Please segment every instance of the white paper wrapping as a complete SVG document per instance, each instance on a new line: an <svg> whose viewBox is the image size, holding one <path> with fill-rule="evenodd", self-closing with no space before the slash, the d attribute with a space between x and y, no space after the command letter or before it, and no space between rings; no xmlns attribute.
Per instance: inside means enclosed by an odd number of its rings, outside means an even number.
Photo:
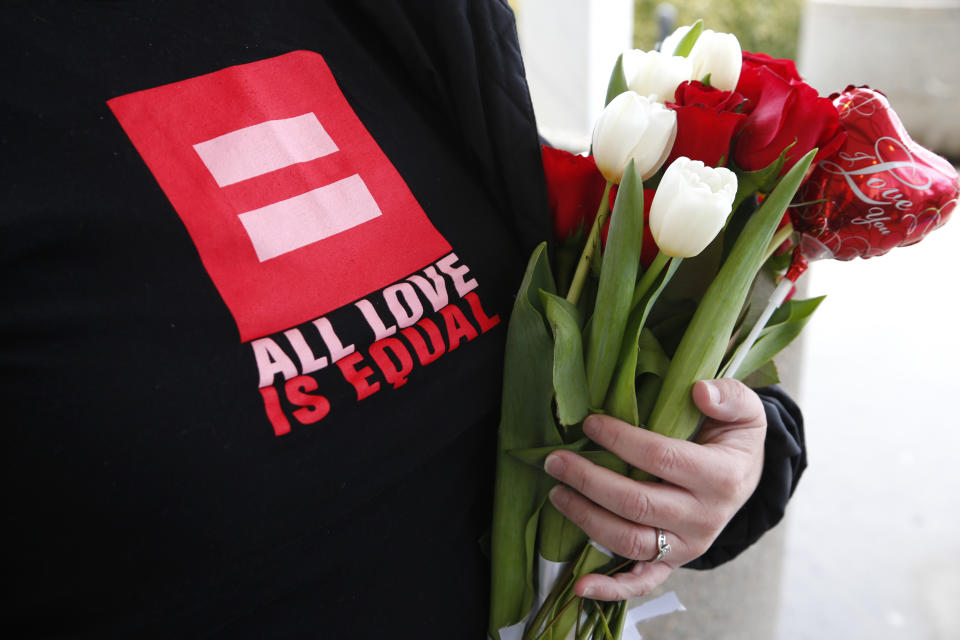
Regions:
<svg viewBox="0 0 960 640"><path fill-rule="evenodd" d="M550 561L538 554L537 561L537 587L534 607L522 621L499 630L501 640L521 640L526 626L545 601L556 582L569 563ZM686 610L675 593L671 591L659 597L643 602L628 610L621 640L642 640L639 628L640 623L658 616ZM613 553L601 545L591 540L590 544L603 553L613 557Z"/></svg>
<svg viewBox="0 0 960 640"><path fill-rule="evenodd" d="M501 640L521 640L524 631L527 624L541 607L557 581L569 563L549 561L538 553L537 560L537 577L536 590L533 608L523 620L513 625L501 628L499 632Z"/></svg>
<svg viewBox="0 0 960 640"><path fill-rule="evenodd" d="M537 584L534 611L539 611L548 596L559 578L566 568L569 563L565 562L551 562L538 553L537 560Z"/></svg>
<svg viewBox="0 0 960 640"><path fill-rule="evenodd" d="M675 592L671 591L661 596L644 602L628 610L621 640L643 640L639 628L640 623L658 616L679 611L685 611L686 609L679 600Z"/></svg>

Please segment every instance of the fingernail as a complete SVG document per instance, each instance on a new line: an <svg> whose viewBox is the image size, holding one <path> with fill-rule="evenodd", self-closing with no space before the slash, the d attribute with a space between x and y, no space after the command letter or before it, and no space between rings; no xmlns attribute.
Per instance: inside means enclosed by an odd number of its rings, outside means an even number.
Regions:
<svg viewBox="0 0 960 640"><path fill-rule="evenodd" d="M718 387L713 381L708 380L704 382L708 390L709 398L712 404L717 405L721 404L721 393Z"/></svg>
<svg viewBox="0 0 960 640"><path fill-rule="evenodd" d="M593 587L589 587L585 588L582 594L583 599L584 598L590 598L594 596L595 590Z"/></svg>
<svg viewBox="0 0 960 640"><path fill-rule="evenodd" d="M595 435L599 427L598 418L591 415L586 418L583 424L583 430L585 434L589 437Z"/></svg>
<svg viewBox="0 0 960 640"><path fill-rule="evenodd" d="M548 495L550 500L555 506L560 507L564 505L567 501L567 495L559 484L551 489Z"/></svg>
<svg viewBox="0 0 960 640"><path fill-rule="evenodd" d="M554 454L549 454L545 460L544 468L548 474L555 477L561 475L565 467L563 460L558 456Z"/></svg>

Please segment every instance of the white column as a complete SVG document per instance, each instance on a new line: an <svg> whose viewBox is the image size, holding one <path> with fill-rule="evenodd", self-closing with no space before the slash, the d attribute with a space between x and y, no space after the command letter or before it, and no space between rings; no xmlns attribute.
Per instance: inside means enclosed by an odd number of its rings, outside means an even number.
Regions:
<svg viewBox="0 0 960 640"><path fill-rule="evenodd" d="M589 148L593 123L603 107L609 76L618 55L624 50L632 47L633 29L633 0L516 0L513 4L516 9L520 41L534 108L541 135L555 146L578 152Z"/></svg>
<svg viewBox="0 0 960 640"><path fill-rule="evenodd" d="M801 31L798 58L798 70L823 95L843 90L847 84L866 85L885 93L913 139L939 153L960 158L960 121L955 117L960 110L960 43L956 36L960 29L960 0L807 0Z"/></svg>

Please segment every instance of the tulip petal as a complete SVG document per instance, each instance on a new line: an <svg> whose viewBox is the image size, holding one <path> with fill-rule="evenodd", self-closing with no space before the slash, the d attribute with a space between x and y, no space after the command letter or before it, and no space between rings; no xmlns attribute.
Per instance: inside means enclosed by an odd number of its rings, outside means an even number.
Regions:
<svg viewBox="0 0 960 640"><path fill-rule="evenodd" d="M735 35L727 33L720 33L705 29L696 42L690 54L690 58L693 63L694 79L700 80L709 74L711 86L723 91L732 91L737 85L742 64L742 51L738 40Z"/></svg>
<svg viewBox="0 0 960 640"><path fill-rule="evenodd" d="M642 177L650 176L658 170L668 154L676 135L676 114L662 104L654 102L632 91L626 91L613 99L602 112L594 128L593 143L593 155L598 167L607 180L618 183L622 178L624 167L633 158Z"/></svg>
<svg viewBox="0 0 960 640"><path fill-rule="evenodd" d="M650 211L650 229L661 251L675 257L692 257L705 249L724 225L730 213L733 198L736 192L736 176L727 169L707 167L701 161L680 157L669 166L662 179Z"/></svg>

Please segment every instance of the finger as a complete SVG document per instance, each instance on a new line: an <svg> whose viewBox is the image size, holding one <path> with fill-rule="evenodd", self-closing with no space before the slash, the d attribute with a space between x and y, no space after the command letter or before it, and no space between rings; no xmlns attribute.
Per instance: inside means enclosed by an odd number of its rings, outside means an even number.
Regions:
<svg viewBox="0 0 960 640"><path fill-rule="evenodd" d="M707 417L719 422L742 426L758 426L765 423L765 413L763 405L758 395L738 380L727 378L709 380L701 380L694 384L692 393L695 404Z"/></svg>
<svg viewBox="0 0 960 640"><path fill-rule="evenodd" d="M658 552L656 531L651 527L630 522L593 503L584 497L562 485L558 485L548 494L554 506L565 516L580 527L591 539L622 557L635 560L647 561L655 557ZM669 541L671 548L671 560L677 558L686 561L694 557L681 536L673 535Z"/></svg>
<svg viewBox="0 0 960 640"><path fill-rule="evenodd" d="M581 456L569 451L557 451L548 456L544 465L547 473L574 489L594 503L631 522L661 527L672 530L684 529L697 520L700 504L688 491L678 486L651 482L638 482L611 470L595 464Z"/></svg>
<svg viewBox="0 0 960 640"><path fill-rule="evenodd" d="M604 415L590 415L583 424L584 433L596 443L615 454L632 466L647 472L670 483L693 490L711 486L723 472L722 463L713 452L695 443L665 436Z"/></svg>
<svg viewBox="0 0 960 640"><path fill-rule="evenodd" d="M639 562L629 571L623 572L608 576L597 574L590 574L579 579L574 587L574 591L577 595L596 600L615 601L647 595L656 587L665 581L674 568L663 562L653 563Z"/></svg>

